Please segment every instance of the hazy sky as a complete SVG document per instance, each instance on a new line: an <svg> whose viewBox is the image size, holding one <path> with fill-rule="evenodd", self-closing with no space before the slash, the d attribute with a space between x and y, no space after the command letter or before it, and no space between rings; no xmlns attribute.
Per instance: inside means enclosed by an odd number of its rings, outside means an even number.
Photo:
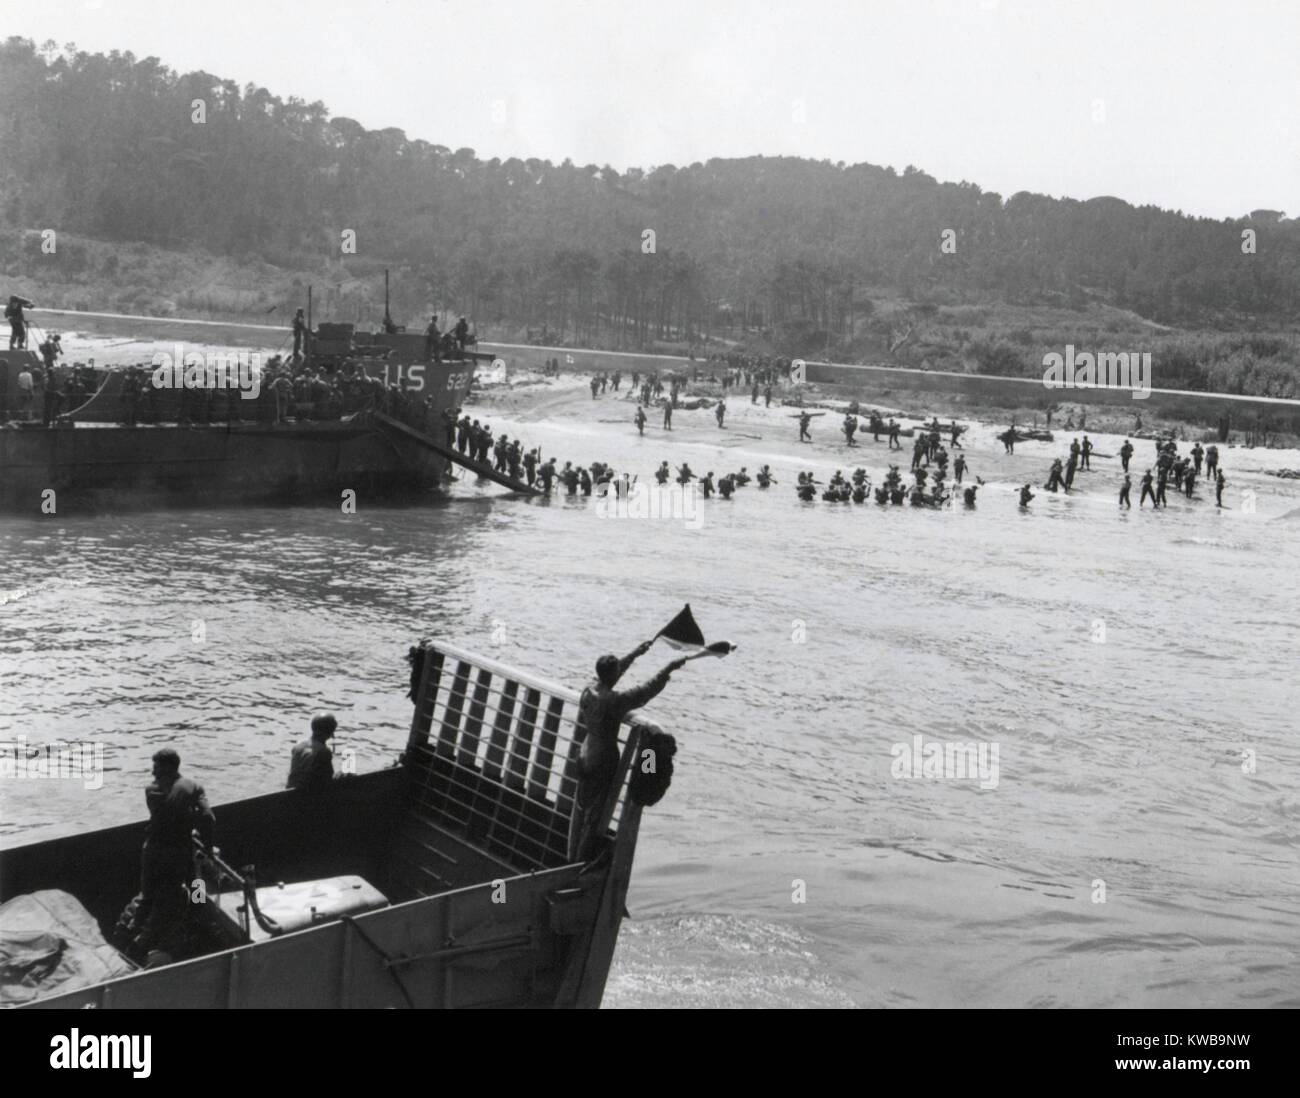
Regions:
<svg viewBox="0 0 1300 1098"><path fill-rule="evenodd" d="M1214 217L1236 216L1263 206L1300 216L1300 4L1293 0L1210 2L1206 0L773 0L319 0L222 0L0 0L0 33L154 57L180 72L197 69L324 104L370 128L399 127L412 137L493 156L646 167L762 153L919 167L942 180L968 180L1006 196L1022 190L1086 198L1104 194Z"/></svg>

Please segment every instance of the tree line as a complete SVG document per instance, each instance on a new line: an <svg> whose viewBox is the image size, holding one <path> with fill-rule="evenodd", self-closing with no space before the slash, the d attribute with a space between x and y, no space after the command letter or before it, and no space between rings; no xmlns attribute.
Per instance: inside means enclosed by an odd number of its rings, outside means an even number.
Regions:
<svg viewBox="0 0 1300 1098"><path fill-rule="evenodd" d="M626 347L766 331L781 352L800 354L852 343L869 326L874 300L885 290L910 302L948 306L991 301L1081 307L1098 298L1166 324L1232 328L1285 325L1300 315L1300 222L1270 210L1218 221L1104 197L1083 202L1021 192L1006 198L969 183L940 183L922 171L784 157L753 157L641 170L530 159L494 159L408 137L399 129L369 130L314 103L200 72L181 74L125 51L100 54L12 37L0 49L0 210L9 226L53 227L106 240L205 250L293 269L342 262L361 278L393 265L413 302L454 302L481 325L510 324L556 340ZM355 256L340 249L344 231L355 233Z"/></svg>

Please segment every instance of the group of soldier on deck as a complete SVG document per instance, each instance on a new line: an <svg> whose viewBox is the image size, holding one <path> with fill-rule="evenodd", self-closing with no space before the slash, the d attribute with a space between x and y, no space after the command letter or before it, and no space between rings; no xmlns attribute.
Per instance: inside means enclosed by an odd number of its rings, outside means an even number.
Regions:
<svg viewBox="0 0 1300 1098"><path fill-rule="evenodd" d="M425 354L426 358L439 363L445 355L458 351L463 352L467 344L475 342L469 331L469 325L465 316L460 316L454 326L444 333L439 330L437 313L434 313L425 332Z"/></svg>
<svg viewBox="0 0 1300 1098"><path fill-rule="evenodd" d="M56 372L57 359L62 353L58 335L51 335L39 346L44 364L23 364L16 376L16 412L19 420L30 421L39 416L44 426L54 425L61 414L81 404L95 392L98 384L98 376L93 365L76 362L65 368L60 366Z"/></svg>
<svg viewBox="0 0 1300 1098"><path fill-rule="evenodd" d="M475 342L474 337L470 335L469 324L465 316L460 316L455 325L444 333L439 330L438 314L434 313L425 331L424 353L427 360L440 362L444 356L457 351L463 352L466 346ZM303 309L299 308L296 312L292 323L293 339L293 359L298 360L308 348L309 327ZM391 334L399 330L386 312L382 328Z"/></svg>

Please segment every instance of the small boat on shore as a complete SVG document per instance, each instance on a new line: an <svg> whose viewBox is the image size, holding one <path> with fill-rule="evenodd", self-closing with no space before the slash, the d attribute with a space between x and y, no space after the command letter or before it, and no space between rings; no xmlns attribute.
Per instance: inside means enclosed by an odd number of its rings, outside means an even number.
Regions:
<svg viewBox="0 0 1300 1098"><path fill-rule="evenodd" d="M139 887L141 827L136 823L0 850L0 946L17 944L26 961L6 967L0 1004L60 1008L597 1007L601 1000L624 910L643 802L654 803L633 774L632 761L662 733L652 722L632 716L621 726L619 771L597 823L599 852L585 863L570 858L570 825L583 729L577 722L577 692L444 643L427 642L412 650L414 714L404 753L395 767L335 780L325 792L287 790L215 807L218 853L195 867L203 900L189 903L186 957L151 957L147 968L107 943L115 922Z"/></svg>
<svg viewBox="0 0 1300 1098"><path fill-rule="evenodd" d="M1002 432L996 436L997 440L1005 443L1009 438L1016 443L1022 443L1027 441L1054 442L1054 434L1050 431L1041 429L1014 427Z"/></svg>

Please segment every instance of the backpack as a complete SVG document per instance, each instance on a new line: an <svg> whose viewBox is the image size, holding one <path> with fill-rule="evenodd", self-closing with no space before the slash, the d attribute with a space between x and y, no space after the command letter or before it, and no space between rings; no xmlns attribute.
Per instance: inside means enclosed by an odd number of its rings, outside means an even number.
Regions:
<svg viewBox="0 0 1300 1098"><path fill-rule="evenodd" d="M628 792L633 802L644 807L648 807L658 803L666 793L671 783L674 768L672 759L677 750L675 738L664 732L646 730L641 741L639 756L630 779ZM642 763L650 761L645 753L649 753L653 760L653 764L647 767Z"/></svg>

